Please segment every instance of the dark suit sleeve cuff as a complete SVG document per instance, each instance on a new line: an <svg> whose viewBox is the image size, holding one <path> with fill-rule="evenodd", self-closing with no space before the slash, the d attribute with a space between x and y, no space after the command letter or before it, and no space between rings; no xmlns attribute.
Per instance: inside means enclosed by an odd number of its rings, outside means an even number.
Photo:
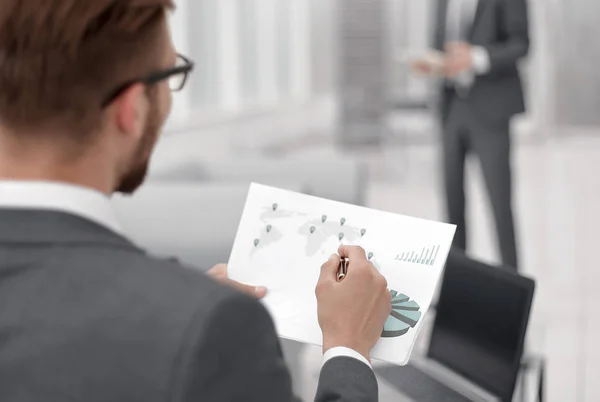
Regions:
<svg viewBox="0 0 600 402"><path fill-rule="evenodd" d="M328 360L323 366L320 374L319 383L315 402L372 402L378 400L378 385L374 372L369 366L358 360L350 357L340 356Z"/></svg>

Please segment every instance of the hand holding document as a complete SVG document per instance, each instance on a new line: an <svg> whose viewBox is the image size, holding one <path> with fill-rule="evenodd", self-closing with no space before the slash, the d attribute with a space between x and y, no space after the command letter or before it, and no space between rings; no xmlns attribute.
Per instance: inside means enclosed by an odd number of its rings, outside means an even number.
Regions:
<svg viewBox="0 0 600 402"><path fill-rule="evenodd" d="M428 50L426 53L412 59L410 63L412 69L417 73L426 76L439 76L444 75L445 61L445 57L444 53L436 50Z"/></svg>
<svg viewBox="0 0 600 402"><path fill-rule="evenodd" d="M456 226L369 209L252 183L229 261L228 272L230 279L249 285L264 286L269 290L262 302L272 315L279 336L324 347L345 346L372 358L402 365L408 362L416 338L437 286L454 236ZM340 268L340 258L345 258L345 266Z"/></svg>
<svg viewBox="0 0 600 402"><path fill-rule="evenodd" d="M255 297L259 299L263 298L267 292L266 288L259 286L250 286L231 280L228 275L227 268L227 264L217 264L207 272L207 275L217 281L225 285L235 288L239 291Z"/></svg>

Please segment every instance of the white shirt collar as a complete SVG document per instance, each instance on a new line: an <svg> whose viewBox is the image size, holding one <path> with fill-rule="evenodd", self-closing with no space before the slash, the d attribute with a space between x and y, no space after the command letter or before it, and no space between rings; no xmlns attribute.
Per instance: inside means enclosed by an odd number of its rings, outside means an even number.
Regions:
<svg viewBox="0 0 600 402"><path fill-rule="evenodd" d="M109 197L98 191L88 188L63 183L35 181L8 181L0 180L0 208L30 209L60 211L83 217L122 235L123 231L111 206Z"/></svg>

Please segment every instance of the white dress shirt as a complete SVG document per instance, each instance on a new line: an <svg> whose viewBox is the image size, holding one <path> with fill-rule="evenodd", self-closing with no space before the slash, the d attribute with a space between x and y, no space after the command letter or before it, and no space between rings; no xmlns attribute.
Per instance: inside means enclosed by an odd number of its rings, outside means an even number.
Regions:
<svg viewBox="0 0 600 402"><path fill-rule="evenodd" d="M107 228L121 235L124 234L110 203L109 197L98 191L88 188L62 183L53 182L21 181L10 181L0 180L0 208L48 210L63 212L83 217ZM336 347L327 351L324 355L323 364L334 357L345 356L357 359L371 367L369 361L363 356L354 350L344 347Z"/></svg>
<svg viewBox="0 0 600 402"><path fill-rule="evenodd" d="M479 1L482 0L448 0L448 6L446 20L446 42L453 42L459 41L464 42L468 41L468 33L473 25ZM478 46L473 46L472 51L473 67L471 71L466 72L458 76L455 80L458 85L464 87L470 87L475 79L475 75L482 75L489 72L490 66L489 54L485 48Z"/></svg>
<svg viewBox="0 0 600 402"><path fill-rule="evenodd" d="M62 183L38 181L10 181L0 180L0 208L31 209L56 211L68 213L82 217L108 228L117 233L122 235L123 231L111 206L109 198L105 194L93 189Z"/></svg>

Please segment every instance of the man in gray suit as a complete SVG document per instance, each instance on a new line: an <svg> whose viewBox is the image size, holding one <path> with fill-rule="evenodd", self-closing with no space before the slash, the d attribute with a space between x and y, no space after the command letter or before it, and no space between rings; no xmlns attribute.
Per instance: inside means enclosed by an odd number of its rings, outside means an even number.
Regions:
<svg viewBox="0 0 600 402"><path fill-rule="evenodd" d="M518 61L529 53L528 15L526 0L439 0L434 41L434 49L444 52L443 71L445 76L441 90L441 119L443 130L443 160L445 191L449 220L457 226L455 246L466 250L467 243L465 212L464 173L466 155L473 152L480 161L494 215L503 263L517 269L517 253L512 208L512 187L510 157L511 145L509 127L511 117L525 111L524 95L518 69ZM434 73L435 68L430 62L423 60L415 64L416 70L427 74Z"/></svg>
<svg viewBox="0 0 600 402"><path fill-rule="evenodd" d="M258 300L266 290L229 282L224 265L214 268L208 276L174 262L152 258L125 238L109 204L109 196L116 191L131 193L143 182L150 155L172 104L170 92L181 89L194 64L174 52L165 20L171 0L4 0L0 17L0 402L80 402L239 401L281 402L293 400L290 376L284 363L272 320ZM316 290L319 323L323 334L324 359L316 401L377 401L377 383L369 362L370 349L376 344L391 307L387 284L359 247L341 247L322 267ZM335 281L340 255L350 257L349 272L343 282Z"/></svg>

